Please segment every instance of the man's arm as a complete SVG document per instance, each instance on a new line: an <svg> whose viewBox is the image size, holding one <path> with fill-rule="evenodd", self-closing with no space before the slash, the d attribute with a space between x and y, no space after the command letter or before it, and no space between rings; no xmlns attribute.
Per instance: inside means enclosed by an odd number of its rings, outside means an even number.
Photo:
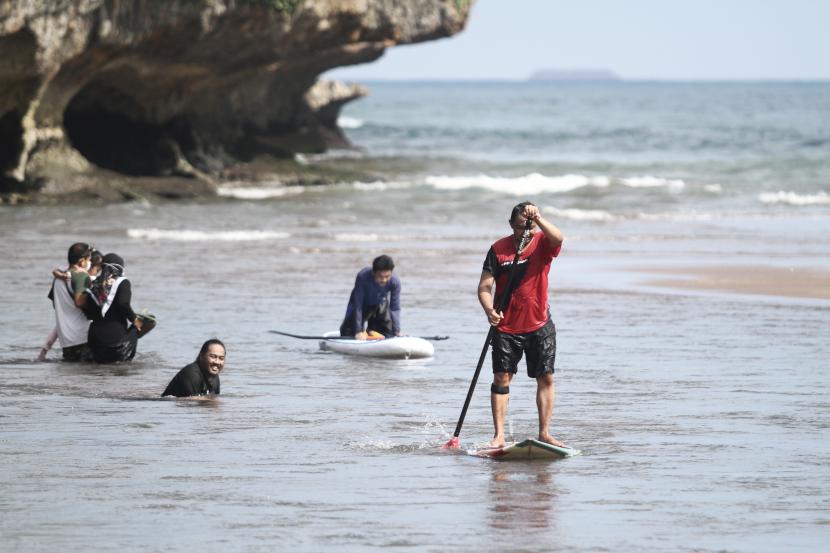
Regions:
<svg viewBox="0 0 830 553"><path fill-rule="evenodd" d="M367 336L363 329L364 324L363 305L365 295L364 284L361 280L359 272L357 278L356 276L354 287L350 298L352 302L351 307L353 327L356 331L355 338L361 340L365 340Z"/></svg>
<svg viewBox="0 0 830 553"><path fill-rule="evenodd" d="M489 323L493 326L497 326L503 318L503 314L495 310L494 303L493 289L495 282L495 277L489 271L483 270L480 279L478 287L478 299L488 319Z"/></svg>
<svg viewBox="0 0 830 553"><path fill-rule="evenodd" d="M71 273L69 270L63 271L58 268L54 268L52 272L53 277L57 279L63 280L67 282L71 282Z"/></svg>
<svg viewBox="0 0 830 553"><path fill-rule="evenodd" d="M390 317L392 322L394 335L399 336L401 332L400 314L401 310L400 303L400 296L401 286L400 279L394 276L393 278L390 296Z"/></svg>
<svg viewBox="0 0 830 553"><path fill-rule="evenodd" d="M560 229L542 216L540 211L536 205L526 205L522 215L527 219L529 219L536 223L544 235L549 245L553 248L560 246L564 240L564 236Z"/></svg>

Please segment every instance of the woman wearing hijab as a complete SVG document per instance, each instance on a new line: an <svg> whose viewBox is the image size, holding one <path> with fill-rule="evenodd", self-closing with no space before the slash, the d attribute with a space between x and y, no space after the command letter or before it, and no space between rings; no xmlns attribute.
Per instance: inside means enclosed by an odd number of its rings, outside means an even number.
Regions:
<svg viewBox="0 0 830 553"><path fill-rule="evenodd" d="M112 252L103 257L102 269L98 278L92 283L89 292L92 301L86 303L92 308L86 312L92 320L88 335L88 344L94 360L99 363L110 363L132 360L135 355L138 339L155 327L154 320L137 315L131 307L131 283L125 276L125 264L123 258Z"/></svg>

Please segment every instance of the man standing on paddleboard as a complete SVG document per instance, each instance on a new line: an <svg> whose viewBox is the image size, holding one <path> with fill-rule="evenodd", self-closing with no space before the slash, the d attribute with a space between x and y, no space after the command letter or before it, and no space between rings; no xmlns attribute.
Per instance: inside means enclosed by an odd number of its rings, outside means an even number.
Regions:
<svg viewBox="0 0 830 553"><path fill-rule="evenodd" d="M400 298L401 284L399 278L393 274L394 262L388 255L380 255L373 260L372 268L366 267L357 274L354 287L350 295L344 320L340 328L340 336L353 336L359 340L367 340L372 332L387 338L401 335L400 322Z"/></svg>
<svg viewBox="0 0 830 553"><path fill-rule="evenodd" d="M488 251L478 287L478 297L490 324L495 327L492 340L493 383L491 387L491 405L495 431L490 447L501 447L505 445L505 421L508 409L509 385L517 371L519 362L525 354L528 376L537 380L536 398L539 420L539 440L559 446L565 446L548 432L555 401L554 368L556 349L556 330L550 315L548 300L548 275L553 259L559 255L564 238L561 230L542 216L537 206L529 202L523 202L513 208L509 221L513 233L495 242ZM511 287L513 291L507 290L512 264L522 240L528 220L532 222L530 229L531 234L520 253ZM509 294L505 308L499 313L494 307L505 293Z"/></svg>

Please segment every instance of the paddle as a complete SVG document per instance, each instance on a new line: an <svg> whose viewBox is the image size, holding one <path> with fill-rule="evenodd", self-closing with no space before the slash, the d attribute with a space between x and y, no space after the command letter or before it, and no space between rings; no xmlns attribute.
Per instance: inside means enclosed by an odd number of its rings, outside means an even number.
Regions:
<svg viewBox="0 0 830 553"><path fill-rule="evenodd" d="M473 377L453 436L447 443L443 445L444 449L455 449L460 447L460 442L459 435L473 394L477 383L482 366L496 329L497 328L491 325L489 330ZM516 267L522 251L530 235L530 229L532 224L532 220L528 219L518 248L510 267L510 272L506 288L499 301L496 310L498 312L502 312L506 305L508 299L512 292L513 281L516 274Z"/></svg>
<svg viewBox="0 0 830 553"><path fill-rule="evenodd" d="M276 334L299 339L312 340L339 340L350 339L350 337L340 336L320 336L298 335L275 330L269 330L269 332ZM449 339L449 336L420 336L421 339L435 341L440 341Z"/></svg>

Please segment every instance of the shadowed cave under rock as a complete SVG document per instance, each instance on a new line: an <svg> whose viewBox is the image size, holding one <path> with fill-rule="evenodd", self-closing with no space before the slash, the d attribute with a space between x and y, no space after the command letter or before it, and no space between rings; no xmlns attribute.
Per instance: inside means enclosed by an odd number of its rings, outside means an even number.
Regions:
<svg viewBox="0 0 830 553"><path fill-rule="evenodd" d="M140 116L147 111L138 101L123 92L92 82L82 89L69 103L64 113L64 126L69 142L88 160L99 167L134 176L152 176L173 174L177 166L177 149L186 151L192 142L188 135L186 123L181 119L175 119L163 125L152 123Z"/></svg>

